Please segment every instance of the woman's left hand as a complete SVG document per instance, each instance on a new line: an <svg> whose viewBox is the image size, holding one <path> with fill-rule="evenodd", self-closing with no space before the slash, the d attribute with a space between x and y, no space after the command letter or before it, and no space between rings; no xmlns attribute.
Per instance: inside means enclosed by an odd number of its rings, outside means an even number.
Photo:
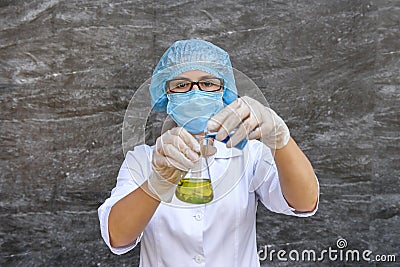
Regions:
<svg viewBox="0 0 400 267"><path fill-rule="evenodd" d="M217 132L216 139L221 140L225 139L232 131L236 129L236 131L230 138L227 144L228 147L233 147L245 138L250 139L259 139L271 149L279 149L285 147L290 138L290 133L288 128L284 121L271 109L263 105L254 99L247 96L244 96L233 102L211 118L207 125L207 129L211 132Z"/></svg>

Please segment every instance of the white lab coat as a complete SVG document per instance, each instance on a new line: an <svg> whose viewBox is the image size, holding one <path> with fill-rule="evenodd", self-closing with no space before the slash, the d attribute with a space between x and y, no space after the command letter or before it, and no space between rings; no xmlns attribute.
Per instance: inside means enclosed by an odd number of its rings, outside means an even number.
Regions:
<svg viewBox="0 0 400 267"><path fill-rule="evenodd" d="M216 155L212 158L211 171L211 176L213 180L214 201L204 205L185 204L174 197L171 203L161 203L140 237L131 245L121 248L114 248L110 246L108 230L108 217L112 206L119 200L134 190L146 180L151 170L151 158L153 147L145 145L139 146L127 154L126 158L119 172L116 186L112 191L111 195L98 210L101 228L102 237L113 253L120 254L126 253L137 245L141 241L140 267L153 267L160 266L182 267L195 266L218 267L224 266L237 267L256 267L260 265L257 252L256 233L256 212L258 199L271 211L289 215L305 217L313 215L317 209L306 213L298 213L288 205L282 194L277 169L270 149L260 142L255 140L250 140L243 151L235 149L227 149L223 143L215 141Z"/></svg>

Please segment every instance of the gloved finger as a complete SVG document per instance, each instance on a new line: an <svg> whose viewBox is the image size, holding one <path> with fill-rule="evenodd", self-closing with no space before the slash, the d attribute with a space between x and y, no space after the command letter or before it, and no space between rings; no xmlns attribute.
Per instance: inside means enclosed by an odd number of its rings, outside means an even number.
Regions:
<svg viewBox="0 0 400 267"><path fill-rule="evenodd" d="M273 128L274 130L274 126L272 126L266 123L264 123L252 131L249 135L249 139L255 139L268 138L277 134L278 133L274 133Z"/></svg>
<svg viewBox="0 0 400 267"><path fill-rule="evenodd" d="M192 168L193 166L193 162L189 159L180 151L174 146L170 144L166 144L163 149L165 154L164 154L167 158L171 159L171 163L178 163L175 165L169 165L170 167L172 166L178 169L185 170L188 168Z"/></svg>
<svg viewBox="0 0 400 267"><path fill-rule="evenodd" d="M195 152L189 147L186 144L186 147L182 149L179 148L179 151L181 151L185 157L192 161L197 161L199 158L199 154Z"/></svg>
<svg viewBox="0 0 400 267"><path fill-rule="evenodd" d="M233 147L236 145L245 138L247 138L247 129L243 126L245 125L241 124L240 125L237 129L235 133L231 136L226 144L226 145L228 148Z"/></svg>
<svg viewBox="0 0 400 267"><path fill-rule="evenodd" d="M170 179L169 177L168 181L173 184L177 184L181 179L184 175L185 171L183 173L182 170L176 169L174 169L170 176Z"/></svg>
<svg viewBox="0 0 400 267"><path fill-rule="evenodd" d="M188 146L183 139L179 136L178 135L178 131L176 130L169 130L163 134L159 137L157 138L156 143L156 149L160 154L165 155L165 153L163 150L163 146L168 144L172 144L180 150L185 150Z"/></svg>
<svg viewBox="0 0 400 267"><path fill-rule="evenodd" d="M253 114L255 113L251 113L249 117L242 122L243 126L246 130L246 133L250 133L262 123L258 118L258 117Z"/></svg>
<svg viewBox="0 0 400 267"><path fill-rule="evenodd" d="M170 182L171 184L175 183L178 178L179 180L182 175L182 172L186 172L188 170L182 170L177 168L171 167L158 167L155 165L160 164L164 166L169 165L167 164L177 165L176 163L172 163L170 159L163 157L159 157L161 158L156 159L152 162L153 170L163 179Z"/></svg>
<svg viewBox="0 0 400 267"><path fill-rule="evenodd" d="M166 179L170 176L171 176L175 169L176 168L172 168L168 165L171 163L167 161L166 157L162 156L158 154L154 154L152 160L152 167L157 173L157 174L165 179Z"/></svg>
<svg viewBox="0 0 400 267"><path fill-rule="evenodd" d="M240 104L236 109L231 112L231 115L226 118L222 126L219 130L216 136L217 141L218 140L222 140L227 137L229 133L238 127L242 122L245 119L250 115L250 110L246 104L244 103L239 99L238 101Z"/></svg>
<svg viewBox="0 0 400 267"><path fill-rule="evenodd" d="M183 140L188 147L194 151L198 153L200 153L200 145L198 141L186 130L182 127L176 127L170 130L170 134L174 135L179 136L181 140Z"/></svg>
<svg viewBox="0 0 400 267"><path fill-rule="evenodd" d="M171 134L167 134L161 138L157 139L156 146L156 150L161 154L165 156L166 154L164 147L168 145L172 145L174 146L180 151L189 159L193 161L198 160L199 157L198 154L189 147L180 136L175 135Z"/></svg>
<svg viewBox="0 0 400 267"><path fill-rule="evenodd" d="M254 139L260 139L262 135L262 132L261 127L258 127L256 128L252 131L249 133L248 138L249 140Z"/></svg>
<svg viewBox="0 0 400 267"><path fill-rule="evenodd" d="M227 118L231 116L231 112L232 113L240 106L240 102L236 100L227 106L219 112L216 114L208 121L207 126L207 130L211 132L217 132L221 127L224 123Z"/></svg>
<svg viewBox="0 0 400 267"><path fill-rule="evenodd" d="M245 119L240 125L236 132L232 135L227 143L227 147L231 147L236 145L245 138L250 139L249 133L250 133L262 123L258 120L258 118L253 114L255 113L250 113L250 116Z"/></svg>
<svg viewBox="0 0 400 267"><path fill-rule="evenodd" d="M157 138L155 148L154 153L157 153L162 156L165 156L164 146L169 143L167 143L167 141L166 141L168 137L164 136L159 136L161 137Z"/></svg>
<svg viewBox="0 0 400 267"><path fill-rule="evenodd" d="M160 167L156 167L158 168L161 175L166 179L168 179L171 174L174 170L178 170L187 171L191 168L193 168L193 166L188 166L180 162L173 158L167 157L160 157L154 162L155 166L162 166ZM167 177L163 175L165 175L166 172L168 174ZM163 171L163 168L167 169Z"/></svg>
<svg viewBox="0 0 400 267"><path fill-rule="evenodd" d="M253 116L259 121L258 125L259 124L263 123L261 122L263 115L263 114L265 111L265 105L264 107L261 103L254 99L247 96L245 96L241 98L241 100L243 103L243 105L246 105L249 109L252 117Z"/></svg>

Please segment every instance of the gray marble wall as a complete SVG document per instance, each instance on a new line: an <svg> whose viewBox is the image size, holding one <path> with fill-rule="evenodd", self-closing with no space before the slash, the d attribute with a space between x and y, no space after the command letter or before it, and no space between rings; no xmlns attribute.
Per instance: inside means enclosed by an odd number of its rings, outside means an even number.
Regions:
<svg viewBox="0 0 400 267"><path fill-rule="evenodd" d="M249 76L261 89L271 105L286 121L294 137L313 163L321 185L321 199L319 213L312 218L300 219L274 214L259 206L258 241L260 249L269 244L272 250L334 249L338 238L346 238L349 249L372 250L374 254L395 254L400 262L400 157L399 153L400 109L400 1L230 1L117 1L1 0L0 8L0 266L137 266L139 249L122 256L112 255L101 239L96 209L110 193L123 157L121 139L122 124L126 108L136 89L149 77L157 61L168 46L177 39L202 38L213 42L230 52L234 67ZM326 260L321 263L299 262L295 265L358 265L352 262ZM279 262L275 255L272 261L262 261L263 266L290 266L293 262Z"/></svg>

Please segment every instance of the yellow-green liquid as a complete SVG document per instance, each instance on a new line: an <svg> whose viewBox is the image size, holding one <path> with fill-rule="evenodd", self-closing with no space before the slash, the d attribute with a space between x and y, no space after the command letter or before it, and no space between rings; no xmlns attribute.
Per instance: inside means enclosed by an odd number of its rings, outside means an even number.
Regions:
<svg viewBox="0 0 400 267"><path fill-rule="evenodd" d="M211 182L209 179L195 178L184 178L180 180L177 186L175 194L177 198L184 202L196 204L204 204L212 201L213 197L213 192Z"/></svg>

